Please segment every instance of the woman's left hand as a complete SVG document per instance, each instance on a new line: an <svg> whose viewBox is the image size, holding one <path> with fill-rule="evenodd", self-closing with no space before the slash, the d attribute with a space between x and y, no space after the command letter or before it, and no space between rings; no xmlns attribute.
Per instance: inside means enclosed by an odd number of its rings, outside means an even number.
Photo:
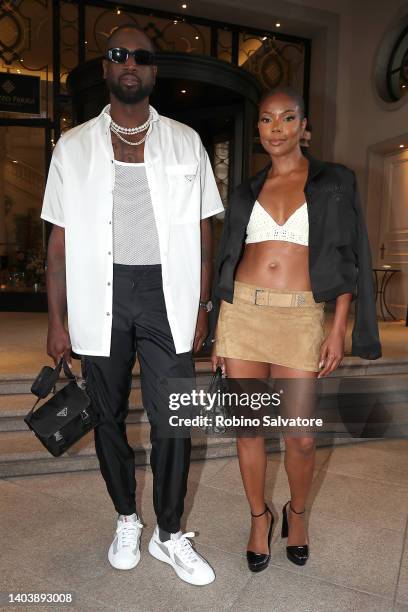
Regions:
<svg viewBox="0 0 408 612"><path fill-rule="evenodd" d="M321 369L317 377L320 378L326 376L337 369L342 360L344 355L345 332L333 328L321 346L319 366Z"/></svg>

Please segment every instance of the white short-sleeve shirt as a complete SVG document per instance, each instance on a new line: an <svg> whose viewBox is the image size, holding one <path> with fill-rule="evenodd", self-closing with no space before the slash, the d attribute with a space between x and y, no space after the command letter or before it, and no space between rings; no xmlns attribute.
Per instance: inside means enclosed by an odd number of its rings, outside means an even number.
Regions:
<svg viewBox="0 0 408 612"><path fill-rule="evenodd" d="M78 354L110 356L112 316L113 246L112 228L114 176L114 155L111 140L109 107L105 107L100 115L66 132L59 140L54 149L45 192L41 218L65 229L67 305L70 337L73 350ZM152 107L153 119L146 138L144 156L147 177L159 239L163 286L167 314L177 354L192 350L200 296L201 256L200 220L224 211L208 156L197 133L188 126L160 115Z"/></svg>

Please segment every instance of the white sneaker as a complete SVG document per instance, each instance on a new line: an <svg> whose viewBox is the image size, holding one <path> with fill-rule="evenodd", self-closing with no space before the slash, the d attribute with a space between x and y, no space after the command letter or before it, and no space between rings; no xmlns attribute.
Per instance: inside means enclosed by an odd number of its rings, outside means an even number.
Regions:
<svg viewBox="0 0 408 612"><path fill-rule="evenodd" d="M200 586L209 584L215 580L215 574L213 570L206 560L197 553L188 539L194 537L195 533L189 532L184 534L180 531L175 534L171 534L171 539L165 542L161 542L159 535L159 529L157 525L148 546L149 553L157 559L171 565L178 576L183 580L194 585Z"/></svg>
<svg viewBox="0 0 408 612"><path fill-rule="evenodd" d="M116 534L108 552L108 558L111 565L117 569L126 570L134 568L140 562L140 537L143 526L139 521L137 515L134 514L129 516L120 515L117 522Z"/></svg>

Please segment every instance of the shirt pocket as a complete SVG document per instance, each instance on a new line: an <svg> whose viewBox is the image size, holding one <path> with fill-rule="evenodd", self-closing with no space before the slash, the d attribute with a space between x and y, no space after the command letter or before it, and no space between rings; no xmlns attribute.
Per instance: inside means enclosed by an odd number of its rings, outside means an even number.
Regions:
<svg viewBox="0 0 408 612"><path fill-rule="evenodd" d="M167 180L168 192L168 204L171 213L169 221L173 224L179 224L199 221L200 217L200 183L198 173L198 163L185 164L165 165L165 171Z"/></svg>

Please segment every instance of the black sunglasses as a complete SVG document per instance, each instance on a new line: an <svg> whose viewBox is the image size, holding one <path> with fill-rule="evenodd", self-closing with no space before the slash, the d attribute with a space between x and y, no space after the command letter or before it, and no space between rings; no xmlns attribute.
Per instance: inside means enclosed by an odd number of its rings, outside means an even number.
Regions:
<svg viewBox="0 0 408 612"><path fill-rule="evenodd" d="M115 63L124 64L128 60L129 56L133 57L136 64L145 66L150 65L154 65L156 60L154 53L143 49L139 49L132 51L121 47L108 49L106 56L108 60Z"/></svg>

